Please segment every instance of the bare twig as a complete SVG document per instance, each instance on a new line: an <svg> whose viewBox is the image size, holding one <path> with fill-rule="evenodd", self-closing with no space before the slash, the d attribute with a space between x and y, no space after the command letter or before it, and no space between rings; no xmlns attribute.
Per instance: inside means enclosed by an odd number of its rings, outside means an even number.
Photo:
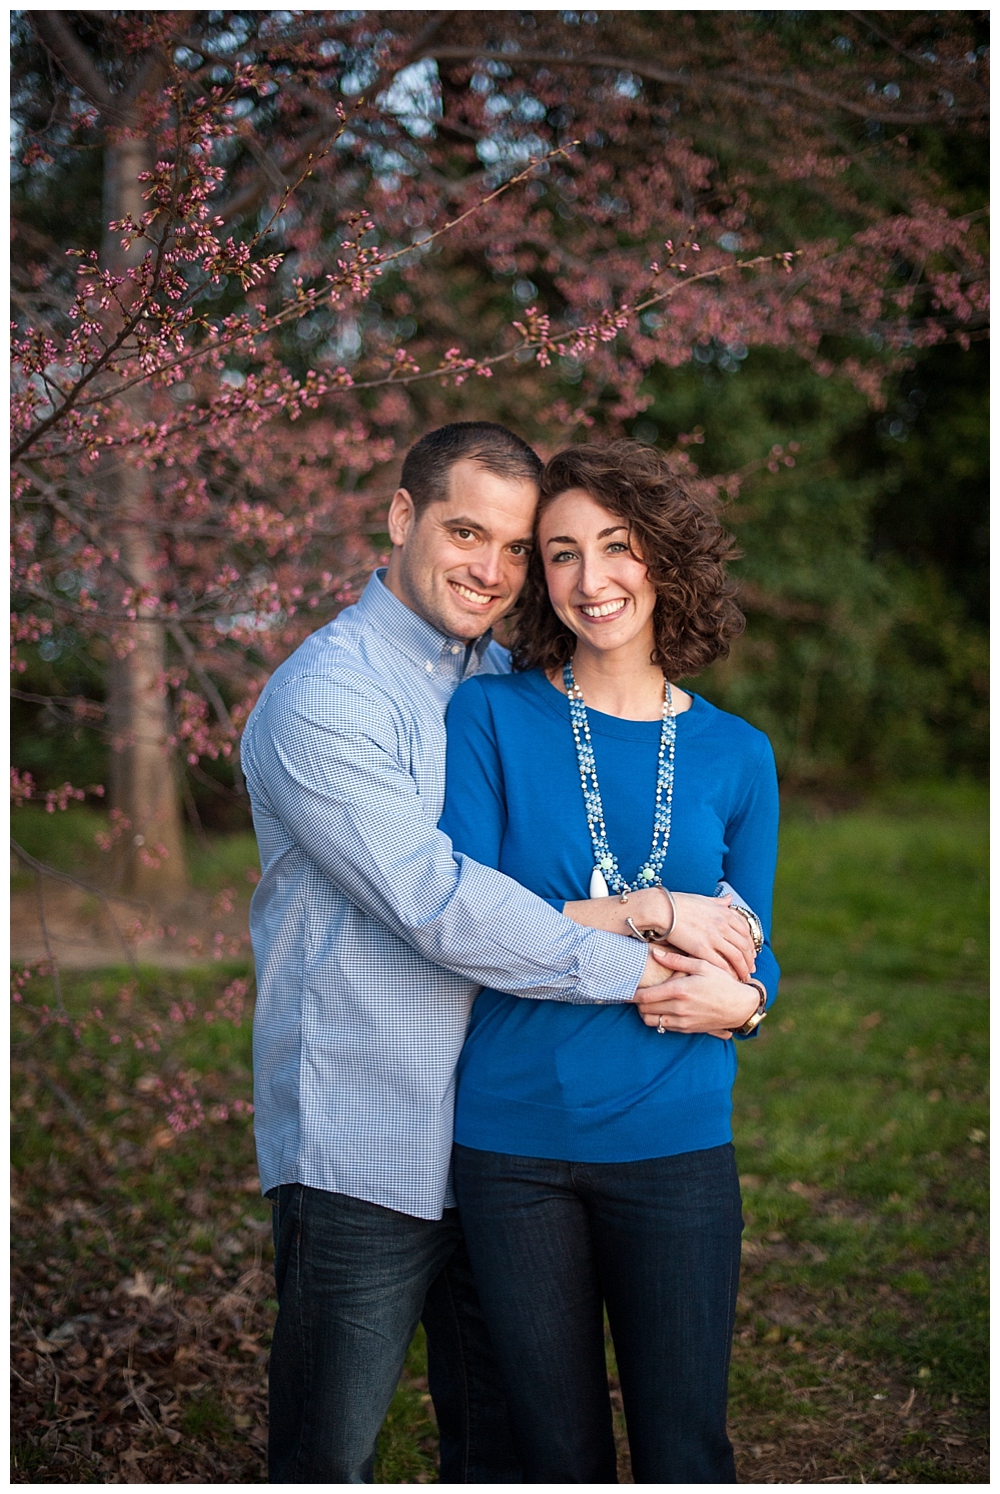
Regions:
<svg viewBox="0 0 1000 1494"><path fill-rule="evenodd" d="M52 950L45 910L43 884L43 872L40 866L36 864L35 873L39 920L47 959L50 967L58 1008L62 1015L66 1014L58 965Z"/></svg>
<svg viewBox="0 0 1000 1494"><path fill-rule="evenodd" d="M93 1127L67 1091L39 1065L27 1060L21 1059L22 1066L34 1075L37 1080L45 1084L65 1108L78 1128L90 1140L93 1136Z"/></svg>
<svg viewBox="0 0 1000 1494"><path fill-rule="evenodd" d="M114 917L108 896L100 887L50 867L34 858L11 837L10 844L13 853L36 873L36 878L46 877L65 882L99 898L134 973L138 974L138 964ZM149 911L148 904L115 894L115 900L134 907L147 915ZM48 950L47 935L45 944Z"/></svg>
<svg viewBox="0 0 1000 1494"><path fill-rule="evenodd" d="M685 91L701 91L739 97L749 104L761 103L760 91L790 93L824 107L843 111L865 120L877 120L888 125L919 124L959 118L982 118L986 110L939 106L917 111L886 111L869 102L857 103L844 97L826 93L793 76L753 75L742 69L721 68L714 73L670 70L646 58L624 57L604 53L576 54L526 49L511 53L463 44L426 46L419 55L440 61L499 60L509 66L522 62L546 64L555 68L604 67L627 72Z"/></svg>
<svg viewBox="0 0 1000 1494"><path fill-rule="evenodd" d="M138 1410L142 1418L147 1424L158 1436L163 1434L163 1427L157 1422L148 1409L143 1398L135 1386L135 1373L132 1367L133 1346L130 1344L128 1365L122 1369L122 1375L129 1392L126 1403L131 1400Z"/></svg>
<svg viewBox="0 0 1000 1494"><path fill-rule="evenodd" d="M175 623L169 623L167 630L181 650L186 662L196 675L220 722L235 739L235 728L228 710L216 686L198 660L193 645L182 627Z"/></svg>

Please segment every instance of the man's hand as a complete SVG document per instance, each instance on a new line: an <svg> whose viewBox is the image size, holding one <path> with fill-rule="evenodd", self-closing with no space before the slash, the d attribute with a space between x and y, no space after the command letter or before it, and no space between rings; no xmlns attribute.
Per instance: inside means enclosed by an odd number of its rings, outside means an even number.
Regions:
<svg viewBox="0 0 1000 1494"><path fill-rule="evenodd" d="M677 952L657 946L654 953L654 947L649 947L645 967L637 988L636 1001L640 1000L640 993L649 993L657 989L662 992L665 988L665 984L673 978L673 971L666 963L668 958L686 959Z"/></svg>
<svg viewBox="0 0 1000 1494"><path fill-rule="evenodd" d="M650 948L650 959L660 968L661 978L659 984L649 978L649 961L635 999L642 1020L647 1026L685 1033L706 1033L725 1040L731 1038L733 1029L742 1026L757 1008L760 994L757 985L749 986L705 960L691 958L667 949ZM666 971L673 972L664 981L663 976Z"/></svg>

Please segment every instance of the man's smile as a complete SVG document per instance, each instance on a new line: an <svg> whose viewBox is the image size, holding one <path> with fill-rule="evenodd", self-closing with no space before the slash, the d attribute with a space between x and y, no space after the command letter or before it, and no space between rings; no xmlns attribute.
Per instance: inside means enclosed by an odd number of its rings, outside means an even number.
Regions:
<svg viewBox="0 0 1000 1494"><path fill-rule="evenodd" d="M493 594L484 593L474 589L465 584L454 581L448 581L450 585L462 599L474 605L482 607L491 605L501 598Z"/></svg>

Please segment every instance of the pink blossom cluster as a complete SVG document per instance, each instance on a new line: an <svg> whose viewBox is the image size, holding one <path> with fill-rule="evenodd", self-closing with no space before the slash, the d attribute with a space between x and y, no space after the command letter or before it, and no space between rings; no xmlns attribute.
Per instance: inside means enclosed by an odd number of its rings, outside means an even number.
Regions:
<svg viewBox="0 0 1000 1494"><path fill-rule="evenodd" d="M159 686L170 705L170 744L189 762L230 757L264 678L304 634L353 598L371 564L395 455L419 429L472 407L556 442L597 422L613 431L644 408L649 368L686 363L697 346L792 349L823 375L844 374L878 403L884 376L933 341L974 336L988 303L980 218L955 212L909 164L903 114L945 121L951 109L898 48L861 63L862 37L850 56L809 57L821 87L787 66L779 39L733 16L709 43L687 27L652 29L650 47L720 111L717 127L757 145L727 167L676 122L690 104L644 83L640 55L629 82L575 58L567 21L539 14L530 57L512 13L496 13L496 58L465 12L449 21L451 86L436 95L442 121L415 143L382 92L418 35L401 12L376 37L362 12L250 16L253 44L236 57L208 52L192 72L168 50L164 85L137 103L137 121L155 148L140 183L145 207L114 222L118 257L74 249L72 285L58 264L40 265L37 296L16 313L13 338L14 520L12 529L14 669L24 669L23 651L72 631L129 659L144 624L163 630L170 661ZM858 186L866 157L844 150L831 119L863 116L901 124L877 150L900 184L898 211ZM805 182L824 220L839 215L851 231L776 248L766 226L775 189ZM939 54L954 106L972 116L986 60L967 61L962 22ZM120 38L124 66L168 35L161 13L115 12L107 35ZM348 54L368 58L380 81L352 106L337 100ZM115 495L115 463L145 487L126 517ZM496 174L479 170L483 142L515 153ZM78 111L73 129L97 129L97 110ZM763 109L759 97L780 79L781 103ZM736 72L717 71L731 46L740 54ZM403 166L379 167L380 154L395 152ZM878 76L884 91L873 104L867 81ZM508 286L528 305L514 314Z"/></svg>
<svg viewBox="0 0 1000 1494"><path fill-rule="evenodd" d="M11 1001L33 1019L35 1035L53 1026L66 1028L77 1042L83 1042L85 1032L100 1032L113 1049L126 1044L136 1052L161 1053L163 1030L161 1023L147 1014L137 1021L131 1015L138 988L136 980L124 982L116 992L117 1015L109 1016L96 1004L80 1016L71 1016L63 1005L57 984L57 1002L25 1002L25 996L33 982L53 976L53 963L44 958L15 967L11 974ZM166 1120L177 1134L201 1125L206 1117L199 1090L199 1076L196 1070L180 1071L172 1081L158 1075L147 1075L141 1086L143 1092L157 1099L167 1110ZM225 1021L241 1027L251 986L245 977L231 980L210 1008L200 1010L188 996L172 1002L167 1015L174 1027L199 1020L206 1022ZM240 1098L230 1102L219 1118L251 1116L254 1107Z"/></svg>

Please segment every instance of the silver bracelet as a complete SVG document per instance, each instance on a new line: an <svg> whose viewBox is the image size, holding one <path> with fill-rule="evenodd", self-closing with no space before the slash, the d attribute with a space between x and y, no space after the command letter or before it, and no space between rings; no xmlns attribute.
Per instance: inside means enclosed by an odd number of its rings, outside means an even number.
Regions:
<svg viewBox="0 0 1000 1494"><path fill-rule="evenodd" d="M650 943L664 944L668 943L676 925L677 919L677 910L673 895L666 887L662 887L670 903L673 915L670 927L664 934L657 934L651 930L641 930L636 926L631 917L626 918L627 927L631 930L632 936L645 942Z"/></svg>

